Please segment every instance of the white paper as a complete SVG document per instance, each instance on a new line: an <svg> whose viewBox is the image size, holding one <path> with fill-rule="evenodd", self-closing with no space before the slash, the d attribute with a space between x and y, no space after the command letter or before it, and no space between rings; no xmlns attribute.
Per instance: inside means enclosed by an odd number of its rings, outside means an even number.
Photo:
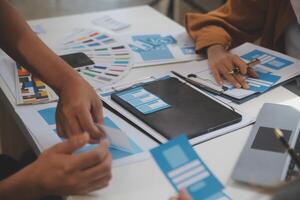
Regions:
<svg viewBox="0 0 300 200"><path fill-rule="evenodd" d="M129 143L129 141L127 135L123 132L117 129L111 128L107 126L101 126L107 135L108 138L111 143L112 146L113 144L113 147L120 150L129 152L130 154L132 151L132 149Z"/></svg>
<svg viewBox="0 0 300 200"><path fill-rule="evenodd" d="M127 44L131 47L132 51L132 62L134 67L140 67L171 63L182 62L190 61L200 59L203 57L196 54L194 50L194 42L184 30L184 32L168 33L157 33L137 34L125 35L119 36L120 41ZM169 43L165 46L158 45L160 41L156 39L151 38L151 34L152 35L160 36L161 38L165 38L170 36L170 38L175 39L176 43ZM134 37L141 36L149 37L149 40L145 42L134 38ZM157 50L162 50L167 48L167 50L160 52ZM146 52L144 56L141 52Z"/></svg>
<svg viewBox="0 0 300 200"><path fill-rule="evenodd" d="M0 74L3 79L8 87L11 93L15 98L16 101L17 99L16 87L15 76L15 62L11 59L5 54L2 52L1 51L0 66Z"/></svg>
<svg viewBox="0 0 300 200"><path fill-rule="evenodd" d="M93 20L92 19L92 23L98 26L109 29L109 30L116 31L122 30L127 28L130 27L130 24L122 22L108 15L104 15L106 16L102 16Z"/></svg>
<svg viewBox="0 0 300 200"><path fill-rule="evenodd" d="M38 35L47 33L46 32L46 31L42 25L38 24L34 25L32 25L30 26L33 32L34 32Z"/></svg>

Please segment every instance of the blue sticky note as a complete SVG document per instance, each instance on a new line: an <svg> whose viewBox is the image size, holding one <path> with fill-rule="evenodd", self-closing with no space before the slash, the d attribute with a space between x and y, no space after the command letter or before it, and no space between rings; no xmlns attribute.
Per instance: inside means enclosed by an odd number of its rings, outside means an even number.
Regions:
<svg viewBox="0 0 300 200"><path fill-rule="evenodd" d="M155 148L150 151L154 159L158 165L165 176L176 190L179 191L185 188L194 200L201 200L206 199L218 194L223 194L222 192L223 186L220 182L212 173L203 161L199 157L190 144L187 137L184 134L170 141Z"/></svg>
<svg viewBox="0 0 300 200"><path fill-rule="evenodd" d="M136 107L136 109L137 109L144 114L149 114L166 109L167 108L171 107L170 105L160 99L156 99L156 100L149 102L146 103Z"/></svg>
<svg viewBox="0 0 300 200"><path fill-rule="evenodd" d="M139 98L143 98L143 96L147 96L149 93L141 87L137 87L129 90L127 90L118 94L118 96L122 99L126 101L129 101L135 99L139 97Z"/></svg>
<svg viewBox="0 0 300 200"><path fill-rule="evenodd" d="M136 98L128 101L128 103L135 107L137 107L143 104L151 102L159 99L158 97L149 93L147 95L143 96L140 98Z"/></svg>
<svg viewBox="0 0 300 200"><path fill-rule="evenodd" d="M144 114L148 114L153 113L170 107L172 106L168 104L162 100L158 97L146 90L142 87L140 86L118 93L117 95L122 99L138 110Z"/></svg>

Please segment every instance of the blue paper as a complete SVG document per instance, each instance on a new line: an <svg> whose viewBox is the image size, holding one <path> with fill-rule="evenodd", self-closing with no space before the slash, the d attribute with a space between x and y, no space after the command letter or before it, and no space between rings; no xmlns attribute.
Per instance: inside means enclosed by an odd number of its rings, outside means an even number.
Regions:
<svg viewBox="0 0 300 200"><path fill-rule="evenodd" d="M139 87L133 88L122 92L117 94L119 97L144 114L150 114L171 107L171 106L162 100L158 97L146 90L142 87L141 86Z"/></svg>
<svg viewBox="0 0 300 200"><path fill-rule="evenodd" d="M260 58L261 62L262 65L266 67L270 68L274 70L279 70L293 64L293 62L277 56L272 55L268 53L258 50L254 50L240 57L249 61L250 61L256 58ZM262 59L267 57L271 59L269 59L264 61L264 59Z"/></svg>
<svg viewBox="0 0 300 200"><path fill-rule="evenodd" d="M127 157L128 156L138 153L139 153L143 151L134 141L129 138L129 143L131 146L132 151L131 153L117 149L112 146L109 149L109 150L112 155L112 159L114 160ZM54 125L56 124L55 120L55 116L56 108L54 107L50 108L44 109L43 110L39 110L38 112L48 125ZM76 151L76 153L88 152L98 147L100 145L96 144L88 144ZM104 117L104 125L109 127L112 128L119 129L119 127L108 117ZM56 127L55 129L52 130L56 133L57 133Z"/></svg>
<svg viewBox="0 0 300 200"><path fill-rule="evenodd" d="M132 36L133 44L130 44L129 47L140 55L144 61L152 61L159 60L172 59L175 57L174 56L168 47L168 45L173 45L177 43L176 39L173 37L169 35L170 36L160 37L162 36L158 34L155 34L151 35L140 35Z"/></svg>
<svg viewBox="0 0 300 200"><path fill-rule="evenodd" d="M170 105L160 99L159 99L149 102L146 103L136 107L136 109L143 113L144 114L149 114L166 109L167 108L171 107Z"/></svg>
<svg viewBox="0 0 300 200"><path fill-rule="evenodd" d="M56 124L55 115L56 109L57 108L53 107L51 108L40 110L38 112L47 123L49 125L54 125Z"/></svg>
<svg viewBox="0 0 300 200"><path fill-rule="evenodd" d="M209 198L212 200L212 196L217 196L213 199L218 199L218 195L224 194L222 192L223 186L220 182L212 173L208 168L205 163L201 160L192 147L188 141L187 137L183 135L172 140L155 148L150 151L154 159L158 165L165 176L176 190L179 191L184 188L187 190L191 197L195 200L201 200Z"/></svg>
<svg viewBox="0 0 300 200"><path fill-rule="evenodd" d="M249 90L257 92L262 93L266 91L276 83L281 77L276 75L274 75L269 72L268 73L257 71L258 75L259 75L259 79L249 78L246 80L248 83L250 88L249 89Z"/></svg>
<svg viewBox="0 0 300 200"><path fill-rule="evenodd" d="M183 47L185 48L181 48L181 52L182 51L184 55L194 55L195 53L195 47Z"/></svg>

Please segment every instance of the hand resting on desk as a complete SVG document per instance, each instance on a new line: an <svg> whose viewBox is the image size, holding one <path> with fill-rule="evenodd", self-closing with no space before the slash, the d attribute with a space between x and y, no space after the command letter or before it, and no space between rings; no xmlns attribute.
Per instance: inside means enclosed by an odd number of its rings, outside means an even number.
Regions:
<svg viewBox="0 0 300 200"><path fill-rule="evenodd" d="M231 54L230 52L226 51L224 47L221 45L216 44L208 47L207 50L208 62L211 69L213 75L218 84L223 85L224 82L221 76L222 76L230 83L237 88L241 88L248 89L249 87L245 80L244 75L248 75L254 78L258 78L258 74L251 68L248 67L246 63L242 60L241 60L239 56ZM232 72L234 68L239 68L240 73L234 74L236 73L230 73Z"/></svg>

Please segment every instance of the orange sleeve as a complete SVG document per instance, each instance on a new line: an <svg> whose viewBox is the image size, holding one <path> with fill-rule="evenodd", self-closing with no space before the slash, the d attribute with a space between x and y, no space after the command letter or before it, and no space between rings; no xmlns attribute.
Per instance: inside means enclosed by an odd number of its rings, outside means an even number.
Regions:
<svg viewBox="0 0 300 200"><path fill-rule="evenodd" d="M228 0L225 4L219 8L206 14L194 13L186 13L186 28L189 34L195 42L196 46L196 53L207 47L214 44L220 44L226 47L233 47L245 42L252 42L260 37L266 20L266 16L269 0L259 0L255 1L251 0Z"/></svg>

